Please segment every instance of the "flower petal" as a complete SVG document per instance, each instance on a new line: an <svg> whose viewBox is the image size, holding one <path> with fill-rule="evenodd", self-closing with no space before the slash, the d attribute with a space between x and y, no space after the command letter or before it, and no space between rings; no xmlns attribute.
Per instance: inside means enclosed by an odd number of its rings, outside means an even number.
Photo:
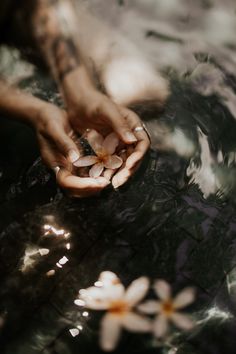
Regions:
<svg viewBox="0 0 236 354"><path fill-rule="evenodd" d="M104 140L103 136L100 134L95 130L90 130L87 134L87 140L89 144L95 153L99 153L103 148L103 144Z"/></svg>
<svg viewBox="0 0 236 354"><path fill-rule="evenodd" d="M118 342L120 336L121 330L120 322L119 321L118 317L112 316L114 315L107 313L103 318L101 322L100 337L100 342L101 348L105 351L110 351L114 350Z"/></svg>
<svg viewBox="0 0 236 354"><path fill-rule="evenodd" d="M125 291L124 286L121 284L114 284L116 285L111 284L110 286L98 287L94 286L83 290L83 292L80 296L80 299L84 301L85 303L85 307L95 310L102 310L109 309L111 305L112 302L116 301L123 300Z"/></svg>
<svg viewBox="0 0 236 354"><path fill-rule="evenodd" d="M100 176L102 173L104 169L104 164L102 163L96 163L90 170L89 172L89 176L92 178L96 178Z"/></svg>
<svg viewBox="0 0 236 354"><path fill-rule="evenodd" d="M89 309L98 310L105 310L109 308L109 302L107 299L108 296L104 290L105 289L95 287L91 287L87 289L86 289L80 297L80 299L84 301L85 303L85 307Z"/></svg>
<svg viewBox="0 0 236 354"><path fill-rule="evenodd" d="M136 314L132 312L127 312L122 318L122 324L125 329L134 332L147 332L151 330L151 321L147 318L143 316Z"/></svg>
<svg viewBox="0 0 236 354"><path fill-rule="evenodd" d="M125 299L131 307L135 305L143 299L147 292L149 287L149 279L146 277L140 277L131 283L127 290L125 294Z"/></svg>
<svg viewBox="0 0 236 354"><path fill-rule="evenodd" d="M112 301L123 300L125 291L123 284L116 284L105 288L104 291L106 288L106 295L108 299L112 302Z"/></svg>
<svg viewBox="0 0 236 354"><path fill-rule="evenodd" d="M155 314L157 314L160 310L161 305L160 302L153 300L149 300L141 304L137 307L138 311L140 311L142 313L150 315Z"/></svg>
<svg viewBox="0 0 236 354"><path fill-rule="evenodd" d="M108 286L118 284L120 284L120 280L116 274L110 271L102 271L99 277L99 282L100 280L103 284L103 286Z"/></svg>
<svg viewBox="0 0 236 354"><path fill-rule="evenodd" d="M105 161L104 164L107 169L118 169L123 164L123 160L119 157L116 155L111 155L113 156L108 156Z"/></svg>
<svg viewBox="0 0 236 354"><path fill-rule="evenodd" d="M112 132L114 133L109 134L105 139L103 143L103 149L110 155L114 154L114 153L116 149L119 144L119 139L116 133Z"/></svg>
<svg viewBox="0 0 236 354"><path fill-rule="evenodd" d="M76 161L73 165L77 167L85 167L93 165L97 163L98 162L98 158L95 156L85 156L80 158L78 158L80 159Z"/></svg>
<svg viewBox="0 0 236 354"><path fill-rule="evenodd" d="M166 281L162 280L157 280L154 285L154 289L156 293L162 301L163 300L169 300L171 296L171 290L170 286Z"/></svg>
<svg viewBox="0 0 236 354"><path fill-rule="evenodd" d="M194 302L195 298L195 292L194 288L189 287L180 292L175 298L173 302L174 307L177 309L179 309L189 305L190 304Z"/></svg>
<svg viewBox="0 0 236 354"><path fill-rule="evenodd" d="M184 314L179 313L175 312L171 317L171 319L176 326L183 330L187 330L186 331L190 330L194 327L194 323L192 319L188 316Z"/></svg>
<svg viewBox="0 0 236 354"><path fill-rule="evenodd" d="M165 316L159 315L155 320L153 324L153 331L156 337L164 337L166 335L168 328L168 321L166 317Z"/></svg>

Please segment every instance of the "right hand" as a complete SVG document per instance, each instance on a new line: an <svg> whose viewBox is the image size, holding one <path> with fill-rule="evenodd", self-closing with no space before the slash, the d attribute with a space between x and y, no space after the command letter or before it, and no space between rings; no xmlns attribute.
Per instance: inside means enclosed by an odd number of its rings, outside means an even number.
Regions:
<svg viewBox="0 0 236 354"><path fill-rule="evenodd" d="M124 166L112 177L112 184L114 188L118 188L129 180L130 177L134 174L150 146L150 140L145 130L139 132L135 132L135 128L143 126L142 122L136 114L128 108L118 105L107 96L95 89L92 84L88 84L88 80L83 77L82 81L80 74L81 68L70 73L64 78L63 85L63 90L67 106L69 121L74 130L82 134L88 129L93 129L105 136L114 131L125 145L129 151L129 155L125 160Z"/></svg>
<svg viewBox="0 0 236 354"><path fill-rule="evenodd" d="M103 177L95 179L91 178L83 178L75 176L72 172L73 168L73 163L79 158L80 154L76 141L75 135L69 122L68 117L66 112L51 104L47 103L39 110L37 117L33 122L34 129L35 128L39 144L42 158L46 165L50 168L60 167L60 169L56 176L59 186L67 191L71 196L78 197L87 197L98 193L104 189L110 182Z"/></svg>

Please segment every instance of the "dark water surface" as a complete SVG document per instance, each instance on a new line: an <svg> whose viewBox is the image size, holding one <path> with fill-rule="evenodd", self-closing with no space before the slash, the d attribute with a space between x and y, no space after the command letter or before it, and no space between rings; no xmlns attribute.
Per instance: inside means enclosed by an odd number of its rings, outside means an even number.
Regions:
<svg viewBox="0 0 236 354"><path fill-rule="evenodd" d="M218 101L217 97L205 98L193 92L189 86L176 81L172 83L172 96L164 113L147 123L153 135L153 148L148 154L139 171L129 183L118 191L107 190L100 197L84 200L72 200L56 188L54 176L44 168L40 161L32 132L23 125L3 120L1 132L1 249L0 266L1 276L0 299L3 326L0 335L1 353L17 354L22 353L98 353L98 326L100 317L92 311L84 318L84 309L80 310L74 303L80 289L90 286L96 281L101 271L110 270L116 273L126 285L143 274L153 279L160 278L167 280L176 292L189 285L197 288L197 300L189 309L197 323L194 330L187 334L175 333L170 344L159 347L151 335L124 334L116 352L139 353L235 353L236 343L236 324L235 320L236 302L236 260L235 170L234 161L228 159L235 148L236 123L232 116ZM36 249L49 249L49 254L26 257ZM69 330L79 324L83 329L78 336L72 337ZM64 255L69 260L60 268L56 264ZM47 277L46 272L54 269L56 274ZM45 236L48 226L55 227Z"/></svg>

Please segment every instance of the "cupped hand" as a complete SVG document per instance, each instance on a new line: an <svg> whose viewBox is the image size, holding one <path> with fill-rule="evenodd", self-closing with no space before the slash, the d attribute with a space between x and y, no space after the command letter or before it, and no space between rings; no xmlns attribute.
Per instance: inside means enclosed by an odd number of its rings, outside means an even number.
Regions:
<svg viewBox="0 0 236 354"><path fill-rule="evenodd" d="M36 132L40 148L41 155L43 160L48 167L52 169L56 167L60 167L60 169L56 176L58 185L67 191L68 194L75 197L89 197L102 191L110 182L103 177L97 179L80 177L73 175L73 164L80 156L78 141L69 122L66 112L51 104L45 104L38 114L37 119L33 122Z"/></svg>
<svg viewBox="0 0 236 354"><path fill-rule="evenodd" d="M150 140L145 130L136 131L135 128L139 127L143 127L142 121L140 119L134 112L127 108L116 104L110 98L96 90L89 88L86 92L80 90L80 86L76 77L76 72L68 78L67 84L65 87L65 95L70 123L75 131L83 134L88 129L93 129L101 133L104 137L111 132L115 132L124 144L130 146L126 162L118 173L113 177L112 182L113 186L117 188L122 185L133 175L148 149L150 145Z"/></svg>
<svg viewBox="0 0 236 354"><path fill-rule="evenodd" d="M126 107L118 106L107 97L102 95L97 102L97 106L93 101L93 104L84 116L79 116L74 113L70 116L71 123L75 130L82 132L87 128L94 129L101 133L104 136L113 131L116 133L127 148L127 153L126 160L121 169L116 173L112 179L112 185L117 188L124 184L135 172L139 164L142 160L147 151L150 146L150 139L145 129L141 130L143 128L143 124L138 115ZM141 128L138 132L134 129L138 127Z"/></svg>

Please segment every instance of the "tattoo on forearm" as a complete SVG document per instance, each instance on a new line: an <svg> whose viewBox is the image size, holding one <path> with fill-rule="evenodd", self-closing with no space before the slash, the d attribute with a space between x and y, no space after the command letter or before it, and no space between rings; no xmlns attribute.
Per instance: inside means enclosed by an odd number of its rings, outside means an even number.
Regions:
<svg viewBox="0 0 236 354"><path fill-rule="evenodd" d="M52 53L54 54L56 67L57 67L59 80L62 81L66 75L75 69L79 64L79 58L77 50L73 41L71 38L64 38L60 36L58 36L53 40L52 45Z"/></svg>
<svg viewBox="0 0 236 354"><path fill-rule="evenodd" d="M80 60L78 52L72 36L69 36L68 31L65 31L65 24L67 29L70 27L68 23L70 19L61 18L59 14L61 9L59 8L60 4L60 0L38 0L38 5L35 20L35 31L38 42L42 50L46 54L52 70L57 77L57 79L61 82L67 74L74 70L80 64ZM63 4L67 3L67 0L64 0Z"/></svg>

